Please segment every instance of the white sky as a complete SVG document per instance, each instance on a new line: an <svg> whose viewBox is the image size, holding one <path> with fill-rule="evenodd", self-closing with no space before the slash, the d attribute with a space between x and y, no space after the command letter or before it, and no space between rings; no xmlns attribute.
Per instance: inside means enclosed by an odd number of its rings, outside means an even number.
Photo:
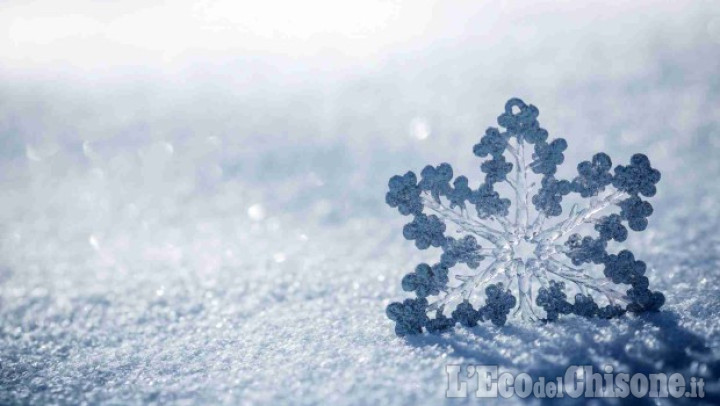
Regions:
<svg viewBox="0 0 720 406"><path fill-rule="evenodd" d="M7 64L18 65L64 63L78 66L109 65L128 63L171 63L197 52L264 52L295 56L309 56L329 52L352 57L364 57L390 45L421 35L431 20L433 2L428 0L402 1L382 1L376 0L348 1L321 0L293 1L176 0L171 2L113 2L109 1L23 2L0 5L0 58Z"/></svg>
<svg viewBox="0 0 720 406"><path fill-rule="evenodd" d="M0 68L54 67L89 68L135 65L164 67L181 64L189 59L254 53L273 54L301 58L322 56L355 62L400 48L420 47L458 37L469 38L475 43L498 44L508 37L532 42L534 33L540 32L559 43L572 40L575 31L596 32L600 35L616 32L625 35L636 27L653 23L660 26L672 23L673 16L684 14L691 8L702 9L704 14L718 8L717 18L709 18L707 35L720 37L720 3L713 0L688 2L678 1L582 1L529 2L521 1L357 0L254 1L236 0L112 1L108 0L29 1L0 2ZM608 39L621 45L634 39L618 37Z"/></svg>

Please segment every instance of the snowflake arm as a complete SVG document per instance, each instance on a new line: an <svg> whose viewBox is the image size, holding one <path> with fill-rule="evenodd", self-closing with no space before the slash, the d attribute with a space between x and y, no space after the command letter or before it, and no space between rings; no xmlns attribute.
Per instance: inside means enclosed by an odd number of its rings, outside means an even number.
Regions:
<svg viewBox="0 0 720 406"><path fill-rule="evenodd" d="M588 275L586 269L574 268L552 258L548 266L547 271L561 278L574 283L578 286L578 290L583 294L590 290L603 294L612 304L616 301L628 302L627 296L613 287L612 282L607 279L601 278L595 278Z"/></svg>
<svg viewBox="0 0 720 406"><path fill-rule="evenodd" d="M595 200L586 208L581 210L577 210L577 206L573 206L570 212L565 220L545 230L539 235L538 240L545 240L554 241L562 237L566 236L579 226L586 223L590 223L599 218L604 210L626 199L628 195L622 191L617 191L604 198Z"/></svg>
<svg viewBox="0 0 720 406"><path fill-rule="evenodd" d="M468 235L458 241L451 237L447 237L446 243L443 247L443 253L441 257L441 263L450 269L458 263L465 263L469 268L474 269L478 268L482 260L484 259L482 247L478 244L476 239L472 235Z"/></svg>
<svg viewBox="0 0 720 406"><path fill-rule="evenodd" d="M471 276L466 276L456 275L456 279L460 280L462 283L458 286L448 291L446 295L429 305L428 310L431 311L439 309L452 302L461 298L467 300L476 287L485 284L496 276L510 264L495 261L483 271Z"/></svg>
<svg viewBox="0 0 720 406"><path fill-rule="evenodd" d="M461 211L454 210L443 204L434 201L425 197L423 201L428 209L444 219L452 223L461 230L475 235L485 239L491 242L497 246L500 246L505 242L501 232L487 225L468 217Z"/></svg>

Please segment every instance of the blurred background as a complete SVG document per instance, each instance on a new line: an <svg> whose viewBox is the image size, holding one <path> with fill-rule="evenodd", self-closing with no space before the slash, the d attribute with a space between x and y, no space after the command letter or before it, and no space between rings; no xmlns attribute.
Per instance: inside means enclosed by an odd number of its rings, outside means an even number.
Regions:
<svg viewBox="0 0 720 406"><path fill-rule="evenodd" d="M0 327L1 399L14 402L151 401L225 402L299 399L345 403L373 398L390 403L437 400L445 386L439 371L445 359L487 361L471 343L461 351L440 344L418 351L395 340L383 306L402 295L399 279L423 256L401 237L402 218L383 204L389 176L447 161L477 185L482 177L471 149L513 96L539 107L541 126L569 143L563 175L570 177L577 163L603 150L621 164L636 152L645 152L664 174L649 230L630 241L655 268L651 282L669 290L667 309L696 317L678 322L713 355L718 350L717 240L720 157L720 6L717 1L378 1L110 1L24 1L0 1ZM509 367L547 369L531 350L508 337L492 357L511 360ZM717 378L707 355L680 364ZM609 349L605 357L630 366L649 356L641 351L626 359ZM525 358L507 352L525 347ZM588 351L582 340L573 349ZM654 354L652 363L668 357Z"/></svg>

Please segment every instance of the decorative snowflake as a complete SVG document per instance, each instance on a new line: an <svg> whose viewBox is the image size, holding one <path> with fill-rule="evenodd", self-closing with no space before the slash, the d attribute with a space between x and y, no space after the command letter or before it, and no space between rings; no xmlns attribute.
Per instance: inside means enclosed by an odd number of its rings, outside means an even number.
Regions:
<svg viewBox="0 0 720 406"><path fill-rule="evenodd" d="M608 255L607 247L626 240L629 230L644 231L653 207L641 198L655 195L660 174L643 154L634 154L629 165L612 167L611 157L601 152L578 165L578 175L569 181L555 178L557 166L563 163L567 143L562 137L548 142L548 132L539 126L537 108L514 97L505 104L505 112L498 117L498 123L505 131L490 127L472 151L480 158L489 157L480 165L486 181L473 190L464 176L453 177L452 167L446 163L424 167L419 180L413 172L390 178L386 202L405 216L412 215L414 219L403 228L403 236L422 250L432 247L443 249L440 261L432 266L422 263L402 279L402 289L416 293L417 298L387 306L387 316L396 322L395 332L401 335L443 331L456 325L475 326L480 320L503 326L511 311L528 320L554 321L563 313L587 317L610 318L626 313L658 310L663 305L665 296L649 289L645 263L635 259L630 250ZM565 217L561 204L564 199L590 200L581 210L576 202ZM500 195L502 188L514 196L514 203ZM597 233L596 237L579 235L583 228ZM451 283L450 270L456 267L458 271ZM445 235L452 231L461 235L458 239ZM619 213L606 213L614 206L619 207ZM484 290L486 299L480 300L478 290ZM481 300L482 306L473 306Z"/></svg>

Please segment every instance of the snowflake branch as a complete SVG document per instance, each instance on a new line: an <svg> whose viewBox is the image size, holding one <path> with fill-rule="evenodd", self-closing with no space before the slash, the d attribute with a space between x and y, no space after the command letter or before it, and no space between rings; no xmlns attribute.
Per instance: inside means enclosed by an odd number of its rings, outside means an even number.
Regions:
<svg viewBox="0 0 720 406"><path fill-rule="evenodd" d="M551 273L562 278L572 281L580 287L596 291L606 296L612 304L617 300L629 302L627 296L623 293L619 292L612 287L612 281L606 278L594 278L587 275L585 269L575 268L567 265L555 259L550 258L550 265L547 270ZM575 273L574 274L563 272L563 268Z"/></svg>
<svg viewBox="0 0 720 406"><path fill-rule="evenodd" d="M451 222L464 231L475 235L485 239L494 244L495 246L500 247L506 242L502 232L470 218L461 211L460 213L436 201L426 194L423 194L423 202L425 206L436 213L442 218Z"/></svg>
<svg viewBox="0 0 720 406"><path fill-rule="evenodd" d="M604 209L629 197L627 193L620 191L616 191L606 197L591 202L590 206L582 210L576 212L576 204L571 210L567 219L540 233L537 237L532 240L539 241L551 242L569 234L576 228L582 224L591 222L597 218Z"/></svg>
<svg viewBox="0 0 720 406"><path fill-rule="evenodd" d="M461 297L467 299L470 295L477 287L486 283L499 274L508 264L497 260L476 275L464 276L457 275L455 278L464 282L460 286L447 289L447 293L444 297L439 299L428 306L427 311L429 312L437 310L454 300L458 299Z"/></svg>

